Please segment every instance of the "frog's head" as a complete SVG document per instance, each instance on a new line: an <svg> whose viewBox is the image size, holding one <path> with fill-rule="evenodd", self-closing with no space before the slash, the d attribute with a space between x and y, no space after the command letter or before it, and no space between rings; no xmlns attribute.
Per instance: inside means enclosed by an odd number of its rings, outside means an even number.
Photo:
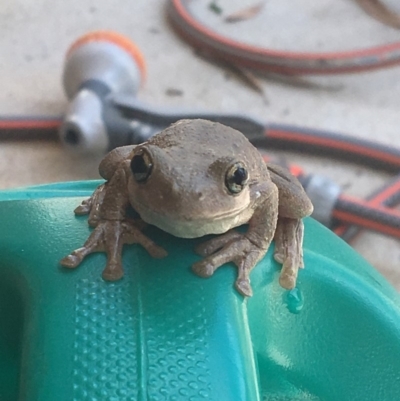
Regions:
<svg viewBox="0 0 400 401"><path fill-rule="evenodd" d="M252 215L251 185L254 180L251 174L251 169L245 159L223 150L210 147L203 149L195 148L201 144L193 142L193 147L183 144L178 141L174 143L170 142L162 146L158 144L146 143L135 148L131 155L130 174L128 189L131 204L145 221L179 237L197 237L207 234L225 232L231 228L247 222Z"/></svg>

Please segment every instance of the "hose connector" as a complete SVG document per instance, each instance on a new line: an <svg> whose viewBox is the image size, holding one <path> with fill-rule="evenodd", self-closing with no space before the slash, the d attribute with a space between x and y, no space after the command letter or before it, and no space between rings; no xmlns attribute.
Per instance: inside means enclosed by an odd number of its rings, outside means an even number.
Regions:
<svg viewBox="0 0 400 401"><path fill-rule="evenodd" d="M341 189L339 185L332 180L324 176L316 174L311 174L302 183L304 188L314 207L313 215L311 216L329 228L332 223L332 216L335 205L341 193Z"/></svg>
<svg viewBox="0 0 400 401"><path fill-rule="evenodd" d="M101 154L115 147L129 144L132 134L129 122L122 117L115 108L112 99L117 95L135 97L145 76L145 68L144 59L137 47L125 37L116 33L107 31L97 31L85 35L74 42L67 53L63 76L63 86L70 103L62 125L60 129L60 139L68 148L76 152Z"/></svg>

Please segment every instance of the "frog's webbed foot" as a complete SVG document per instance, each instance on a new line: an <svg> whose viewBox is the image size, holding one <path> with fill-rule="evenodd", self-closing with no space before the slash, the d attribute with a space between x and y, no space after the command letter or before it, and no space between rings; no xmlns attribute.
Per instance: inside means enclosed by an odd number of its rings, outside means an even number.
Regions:
<svg viewBox="0 0 400 401"><path fill-rule="evenodd" d="M138 243L144 247L152 257L161 258L167 255L167 252L162 248L158 246L141 232L141 226L135 222L130 220L117 221L113 220L100 220L83 246L75 250L60 261L60 264L68 268L76 268L83 260L88 255L95 252L106 252L107 256L107 263L102 275L105 280L112 281L118 280L123 276L122 261L122 248L125 243L129 244Z"/></svg>
<svg viewBox="0 0 400 401"><path fill-rule="evenodd" d="M222 265L229 262L233 262L238 268L238 275L235 284L237 291L245 296L252 296L252 290L249 277L250 272L256 264L266 253L266 249L261 248L249 240L245 234L241 234L233 230L214 238L199 245L195 250L200 255L206 258L193 264L192 268L195 273L202 277L209 277Z"/></svg>
<svg viewBox="0 0 400 401"><path fill-rule="evenodd" d="M91 197L82 201L81 205L80 205L73 211L77 215L85 215L89 214L88 222L91 227L95 227L100 220L100 206L102 205L106 191L105 184L102 184L95 190Z"/></svg>
<svg viewBox="0 0 400 401"><path fill-rule="evenodd" d="M299 268L304 268L302 244L303 243L304 227L302 219L292 219L279 217L274 239L275 239L275 247L274 258L278 263L282 263L282 268L279 280L281 286L286 289L292 289L296 286L296 282Z"/></svg>

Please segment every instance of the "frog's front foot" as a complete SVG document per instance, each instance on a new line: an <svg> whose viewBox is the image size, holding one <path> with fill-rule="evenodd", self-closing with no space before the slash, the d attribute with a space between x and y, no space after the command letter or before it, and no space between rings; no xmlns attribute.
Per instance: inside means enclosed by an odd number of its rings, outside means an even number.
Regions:
<svg viewBox="0 0 400 401"><path fill-rule="evenodd" d="M195 249L198 254L206 258L193 264L192 268L195 273L202 277L209 277L222 265L229 262L233 262L238 268L238 274L235 285L238 292L245 296L252 296L253 292L250 283L249 275L251 270L266 252L266 248L261 248L249 240L246 236L233 230L226 233L201 244Z"/></svg>
<svg viewBox="0 0 400 401"><path fill-rule="evenodd" d="M74 213L77 215L85 215L89 214L88 222L91 227L95 227L101 219L100 218L100 207L103 202L106 190L105 184L102 184L96 189L90 198L83 200L81 204L76 208L75 207Z"/></svg>
<svg viewBox="0 0 400 401"><path fill-rule="evenodd" d="M282 263L282 268L279 280L281 286L288 290L293 289L296 285L298 270L304 267L302 246L304 231L304 226L301 219L283 218L279 217L277 226L274 239L275 239L275 247L274 258L278 263Z"/></svg>
<svg viewBox="0 0 400 401"><path fill-rule="evenodd" d="M150 255L156 258L161 258L167 255L166 251L162 248L158 246L140 231L142 225L133 221L127 220L120 221L116 220L100 220L83 246L75 250L60 261L61 265L68 268L76 268L83 260L88 255L95 252L106 252L107 256L107 263L102 275L105 280L111 281L115 281L119 279L123 276L122 261L122 250L123 244L139 243L148 251Z"/></svg>

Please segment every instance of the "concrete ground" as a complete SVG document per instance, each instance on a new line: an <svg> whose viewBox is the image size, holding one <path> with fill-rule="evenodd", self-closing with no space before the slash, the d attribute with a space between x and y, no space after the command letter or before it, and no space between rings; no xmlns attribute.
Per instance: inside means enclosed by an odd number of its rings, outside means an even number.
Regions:
<svg viewBox="0 0 400 401"><path fill-rule="evenodd" d="M115 30L131 38L141 49L147 61L148 79L139 95L144 101L158 105L184 106L219 111L247 111L268 121L335 130L400 147L398 128L400 124L399 102L400 86L400 67L362 74L314 78L318 83L341 88L335 91L302 89L283 85L273 81L262 81L268 101L247 87L231 73L196 56L191 48L174 34L165 18L165 0L125 1L74 0L58 2L47 0L2 0L0 10L0 115L61 115L65 109L66 103L60 81L64 55L71 42L88 31L99 29ZM399 41L400 32L385 26L367 16L350 0L297 0L269 0L262 12L252 20L228 26L208 8L210 0L198 0L190 5L201 21L215 27L218 31L249 43L288 50L335 51ZM98 178L97 167L99 159L78 157L68 153L57 143L7 141L0 144L0 189L58 181ZM308 172L317 172L335 179L349 195L365 196L385 181L390 176L363 167L332 160L286 153L289 160L299 164ZM400 290L400 241L371 233L366 233L357 239L355 247ZM255 2L251 0L219 0L218 4L225 15ZM400 10L397 0L388 0L386 4ZM171 96L169 89L179 89L182 96Z"/></svg>

